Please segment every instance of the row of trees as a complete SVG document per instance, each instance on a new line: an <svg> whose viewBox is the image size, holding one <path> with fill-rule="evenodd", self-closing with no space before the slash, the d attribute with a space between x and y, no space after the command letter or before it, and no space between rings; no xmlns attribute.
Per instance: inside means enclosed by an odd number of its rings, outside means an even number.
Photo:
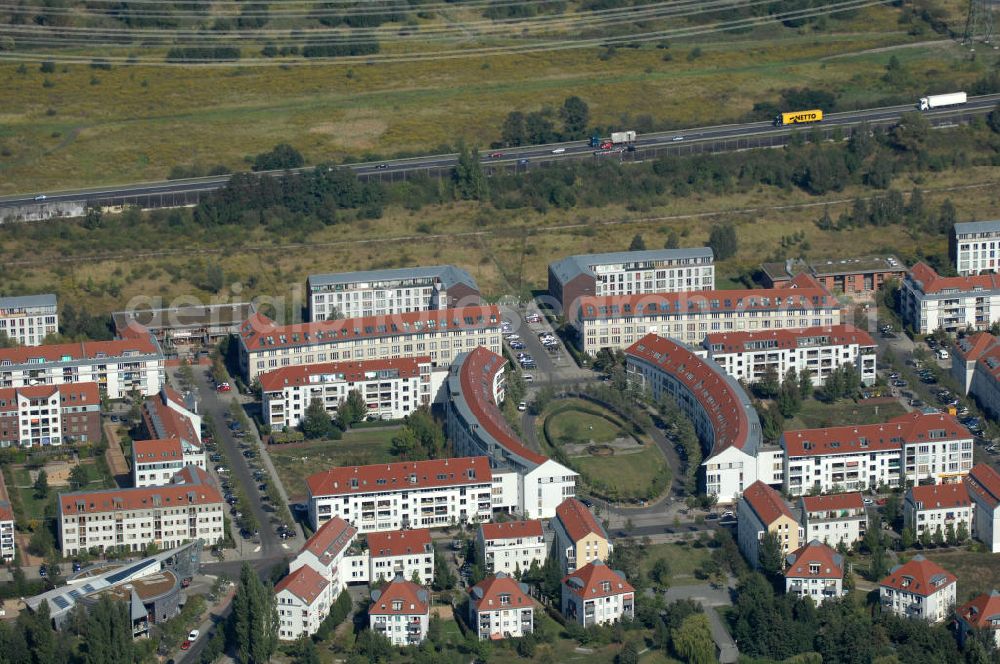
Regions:
<svg viewBox="0 0 1000 664"><path fill-rule="evenodd" d="M570 96L564 100L563 105L557 110L547 107L539 111L525 113L521 111L511 111L504 121L501 130L501 139L497 147L515 147L523 145L542 144L560 141L577 140L587 137L590 118L589 105L578 96ZM556 129L556 119L561 123L561 132Z"/></svg>
<svg viewBox="0 0 1000 664"><path fill-rule="evenodd" d="M360 390L351 390L345 398L339 402L335 419L331 418L322 400L318 398L313 398L307 407L300 422L300 428L307 439L340 439L343 432L365 419L368 411L367 404Z"/></svg>

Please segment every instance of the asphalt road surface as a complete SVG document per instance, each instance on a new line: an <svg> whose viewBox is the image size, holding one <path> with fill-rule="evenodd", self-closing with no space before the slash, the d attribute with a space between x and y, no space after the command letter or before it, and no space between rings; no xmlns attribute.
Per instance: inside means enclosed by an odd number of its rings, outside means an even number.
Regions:
<svg viewBox="0 0 1000 664"><path fill-rule="evenodd" d="M37 195L45 195L45 202L81 202L97 198L192 193L218 189L228 183L229 175L200 178L110 186L55 192L29 192L0 198L0 207L11 207L35 203ZM641 135L635 145L638 149L751 137L767 134L783 134L800 130L802 126L776 127L769 121L686 129ZM513 166L518 170L529 170L541 160L548 161L578 158L590 155L595 151L585 140L562 143L521 147L483 153L483 164ZM344 165L360 175L377 175L451 167L457 163L458 154L441 154L379 162L370 162ZM833 113L825 116L821 126L850 126L899 118L903 113L917 110L915 104ZM1000 93L969 98L964 105L923 112L924 117L938 119L961 116L970 112L984 112L995 107L1000 99ZM280 175L286 171L271 171L263 175ZM291 171L307 172L311 167ZM502 156L490 157L491 153Z"/></svg>

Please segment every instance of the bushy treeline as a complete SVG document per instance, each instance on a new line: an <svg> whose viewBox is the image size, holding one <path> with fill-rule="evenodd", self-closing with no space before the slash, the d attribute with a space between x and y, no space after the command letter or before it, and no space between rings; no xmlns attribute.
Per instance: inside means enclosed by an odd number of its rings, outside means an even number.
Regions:
<svg viewBox="0 0 1000 664"><path fill-rule="evenodd" d="M167 62L225 61L240 60L240 52L239 48L230 46L200 46L198 47L175 47L168 50L166 57Z"/></svg>
<svg viewBox="0 0 1000 664"><path fill-rule="evenodd" d="M368 40L364 41L356 41L348 43L307 43L302 49L302 55L307 58L353 56L360 55L369 55L378 53L380 49L379 43L375 40Z"/></svg>

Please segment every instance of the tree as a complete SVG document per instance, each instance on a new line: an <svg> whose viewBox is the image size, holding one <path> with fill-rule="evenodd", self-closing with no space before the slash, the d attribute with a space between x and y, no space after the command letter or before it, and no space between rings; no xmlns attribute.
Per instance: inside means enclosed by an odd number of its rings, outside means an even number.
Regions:
<svg viewBox="0 0 1000 664"><path fill-rule="evenodd" d="M277 635L278 617L273 588L268 584L264 584L253 570L249 563L244 562L241 569L240 580L233 601L233 608L230 618L230 642L234 643L238 660L243 664L263 664L269 661L277 646Z"/></svg>
<svg viewBox="0 0 1000 664"><path fill-rule="evenodd" d="M948 545L953 546L958 543L955 530L953 523L950 522L946 524L945 537L946 541Z"/></svg>
<svg viewBox="0 0 1000 664"><path fill-rule="evenodd" d="M345 399L341 401L338 407L338 420L341 428L346 430L356 423L362 421L367 414L368 409L363 394L358 390L355 389L350 391Z"/></svg>
<svg viewBox="0 0 1000 664"><path fill-rule="evenodd" d="M295 646L294 664L321 664L319 653L313 640L307 637L303 637Z"/></svg>
<svg viewBox="0 0 1000 664"><path fill-rule="evenodd" d="M900 542L901 548L904 550L911 548L914 544L914 535L912 529L908 527L904 527L901 533Z"/></svg>
<svg viewBox="0 0 1000 664"><path fill-rule="evenodd" d="M665 249L675 249L679 248L680 244L680 239L679 235L675 230L671 230L668 234L664 246Z"/></svg>
<svg viewBox="0 0 1000 664"><path fill-rule="evenodd" d="M935 546L941 546L945 543L945 539L944 534L939 524L936 529L932 534L932 540Z"/></svg>
<svg viewBox="0 0 1000 664"><path fill-rule="evenodd" d="M932 544L932 540L929 527L924 527L924 529L920 532L919 539L921 547L925 549L930 547Z"/></svg>
<svg viewBox="0 0 1000 664"><path fill-rule="evenodd" d="M633 238L629 247L629 251L642 251L646 249L646 246L643 238L641 234L636 234Z"/></svg>
<svg viewBox="0 0 1000 664"><path fill-rule="evenodd" d="M573 140L586 137L589 120L589 107L580 97L576 96L566 98L560 111L560 118L563 124L563 138Z"/></svg>
<svg viewBox="0 0 1000 664"><path fill-rule="evenodd" d="M969 536L969 531L966 522L964 521L960 521L956 530L956 537L957 543L961 544L968 540Z"/></svg>
<svg viewBox="0 0 1000 664"><path fill-rule="evenodd" d="M82 464L77 464L72 469L69 475L69 484L74 490L78 490L88 483L87 474Z"/></svg>
<svg viewBox="0 0 1000 664"><path fill-rule="evenodd" d="M671 642L673 650L680 659L690 664L710 664L715 661L715 656L713 640L707 616L703 612L687 616L678 628L671 631Z"/></svg>
<svg viewBox="0 0 1000 664"><path fill-rule="evenodd" d="M615 658L615 664L638 664L639 660L639 648L633 640L626 641L622 648Z"/></svg>
<svg viewBox="0 0 1000 664"><path fill-rule="evenodd" d="M464 144L460 148L458 162L452 169L452 179L455 185L456 196L466 200L483 200L488 196L488 190L487 181L481 166L478 148L469 149Z"/></svg>
<svg viewBox="0 0 1000 664"><path fill-rule="evenodd" d="M1000 133L1000 103L987 115L987 123L991 130L996 133Z"/></svg>
<svg viewBox="0 0 1000 664"><path fill-rule="evenodd" d="M289 169L298 168L304 165L304 159L300 153L289 144L282 143L274 147L271 151L258 154L255 158L251 170L258 171Z"/></svg>
<svg viewBox="0 0 1000 664"><path fill-rule="evenodd" d="M708 245L713 251L716 260L724 260L734 256L738 250L738 240L734 226L731 224L714 225L709 235Z"/></svg>
<svg viewBox="0 0 1000 664"><path fill-rule="evenodd" d="M89 608L83 642L85 654L83 660L85 664L132 664L135 658L135 650L132 635L132 626L126 603L115 601L108 595L102 595L98 603Z"/></svg>
<svg viewBox="0 0 1000 664"><path fill-rule="evenodd" d="M814 387L812 381L812 372L808 369L803 369L799 374L799 392L801 399L805 400L813 395Z"/></svg>
<svg viewBox="0 0 1000 664"><path fill-rule="evenodd" d="M782 545L778 535L773 532L768 532L764 534L759 543L758 554L758 560L760 567L766 574L774 576L780 574L783 568L783 556Z"/></svg>
<svg viewBox="0 0 1000 664"><path fill-rule="evenodd" d="M658 585L663 588L665 588L669 586L671 572L669 564L665 558L658 558L653 564L649 573L651 579Z"/></svg>
<svg viewBox="0 0 1000 664"><path fill-rule="evenodd" d="M49 489L47 475L46 471L43 469L38 472L36 479L33 485L35 497L42 500L48 497Z"/></svg>
<svg viewBox="0 0 1000 664"><path fill-rule="evenodd" d="M304 435L309 439L330 438L328 437L340 436L332 433L337 429L333 423L322 402L319 398L313 398L310 402L300 422L300 427Z"/></svg>
<svg viewBox="0 0 1000 664"><path fill-rule="evenodd" d="M517 111L512 111L508 115L503 124L501 134L503 144L509 147L516 147L527 143L527 138L524 113Z"/></svg>

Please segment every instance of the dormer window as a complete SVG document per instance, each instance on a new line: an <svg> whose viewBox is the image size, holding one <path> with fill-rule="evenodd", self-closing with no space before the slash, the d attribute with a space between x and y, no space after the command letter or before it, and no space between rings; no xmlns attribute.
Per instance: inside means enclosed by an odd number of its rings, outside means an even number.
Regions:
<svg viewBox="0 0 1000 664"><path fill-rule="evenodd" d="M607 581L603 581L601 585L602 591L607 593L611 591L611 583Z"/></svg>
<svg viewBox="0 0 1000 664"><path fill-rule="evenodd" d="M398 611L402 610L403 604L404 603L400 600L394 600L392 604L392 608L394 611Z"/></svg>
<svg viewBox="0 0 1000 664"><path fill-rule="evenodd" d="M820 570L820 564L818 563L810 563L809 568L810 575L811 574L819 574Z"/></svg>
<svg viewBox="0 0 1000 664"><path fill-rule="evenodd" d="M508 594L501 594L500 597L500 604L503 605L509 605L510 603L510 595Z"/></svg>

